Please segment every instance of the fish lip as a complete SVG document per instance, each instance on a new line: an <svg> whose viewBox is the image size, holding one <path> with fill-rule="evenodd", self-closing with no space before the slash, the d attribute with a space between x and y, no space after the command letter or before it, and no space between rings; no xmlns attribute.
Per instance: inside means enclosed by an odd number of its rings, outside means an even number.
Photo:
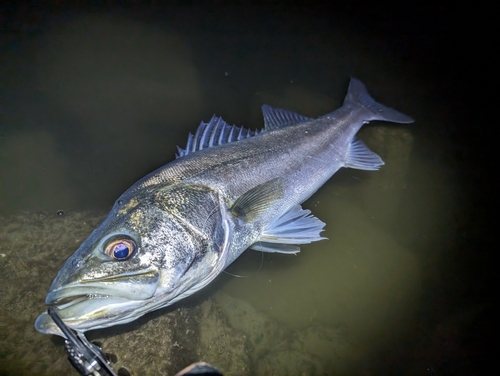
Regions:
<svg viewBox="0 0 500 376"><path fill-rule="evenodd" d="M82 332L86 331L110 326L110 321L114 324L119 324L128 322L132 320L128 316L124 317L117 317L113 315L113 306L122 305L141 305L141 303L128 300L124 298L103 297L104 304L92 307L91 301L84 296L80 296L80 298L76 298L57 307L59 316L68 327L74 330ZM63 333L46 311L39 315L35 322L35 329L41 333L46 334L51 334L65 337ZM98 313L97 317L94 313ZM107 315L111 312L111 316ZM75 315L75 309L77 310Z"/></svg>
<svg viewBox="0 0 500 376"><path fill-rule="evenodd" d="M151 298L157 290L160 274L157 268L150 267L137 272L129 272L107 277L75 281L50 290L46 297L45 303L49 306L54 306L60 309L64 308L86 299L91 299L93 300L111 298L122 298L132 300L143 300Z"/></svg>
<svg viewBox="0 0 500 376"><path fill-rule="evenodd" d="M61 298L57 297L57 296L52 299L54 300L49 302L47 298L46 304L50 307L55 307L59 309L63 309L79 302L89 297L85 295L72 295L74 296L69 296Z"/></svg>
<svg viewBox="0 0 500 376"><path fill-rule="evenodd" d="M46 305L50 307L55 307L62 310L78 303L84 300L89 299L102 299L109 298L109 295L99 294L76 294L68 295L64 290L72 288L71 286L65 289L55 292L49 292L46 299Z"/></svg>
<svg viewBox="0 0 500 376"><path fill-rule="evenodd" d="M160 277L160 271L154 266L150 266L144 269L105 277L81 279L64 283L56 279L46 298L46 305L57 308L60 317L67 326L75 330L84 331L106 327L111 325L129 322L134 319L134 313L142 307L146 306L148 301L154 296L158 288ZM35 322L35 329L42 333L64 336L47 312L43 312Z"/></svg>

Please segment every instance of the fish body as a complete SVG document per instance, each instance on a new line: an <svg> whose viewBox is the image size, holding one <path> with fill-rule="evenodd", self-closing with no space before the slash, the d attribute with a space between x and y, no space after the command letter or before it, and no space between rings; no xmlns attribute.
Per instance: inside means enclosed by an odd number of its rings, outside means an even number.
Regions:
<svg viewBox="0 0 500 376"><path fill-rule="evenodd" d="M362 125L372 120L381 120L399 123L412 123L413 119L374 101L360 81L352 78L342 107L315 120L284 110L263 106L265 128L259 132L229 125L215 116L207 123L201 123L195 135L190 135L186 149L180 149L177 159L144 177L127 190L115 203L109 214L66 262L51 285L46 301L46 305L58 307L60 316L66 325L81 332L129 322L149 312L171 304L203 288L248 248L267 252L298 253L300 245L323 239L320 234L325 224L299 205L308 198L342 167L376 170L383 164L382 160L355 137ZM37 330L44 333L63 335L45 312L34 323Z"/></svg>

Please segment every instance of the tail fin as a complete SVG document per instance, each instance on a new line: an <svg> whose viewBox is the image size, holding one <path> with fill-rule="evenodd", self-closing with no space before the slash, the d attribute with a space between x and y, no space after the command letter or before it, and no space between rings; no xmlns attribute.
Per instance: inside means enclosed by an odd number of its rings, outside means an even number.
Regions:
<svg viewBox="0 0 500 376"><path fill-rule="evenodd" d="M397 123L402 123L406 124L415 122L412 118L377 102L370 96L364 84L356 78L351 77L350 83L348 88L348 92L344 100L344 104L350 103L356 105L360 105L370 112L369 118L363 120L367 121L376 120L380 120Z"/></svg>

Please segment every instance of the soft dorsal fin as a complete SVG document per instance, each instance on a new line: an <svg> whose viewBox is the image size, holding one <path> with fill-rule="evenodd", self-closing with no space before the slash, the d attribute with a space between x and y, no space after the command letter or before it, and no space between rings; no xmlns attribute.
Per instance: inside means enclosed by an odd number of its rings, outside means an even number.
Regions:
<svg viewBox="0 0 500 376"><path fill-rule="evenodd" d="M262 110L265 126L266 131L283 127L291 125L299 124L304 122L312 120L312 119L296 113L286 110L279 108L274 108L268 105L263 105Z"/></svg>
<svg viewBox="0 0 500 376"><path fill-rule="evenodd" d="M194 135L189 132L187 144L185 149L178 147L178 152L175 158L179 158L200 150L252 137L260 133L260 130L253 131L246 128L228 124L221 118L214 115L208 123L202 121Z"/></svg>

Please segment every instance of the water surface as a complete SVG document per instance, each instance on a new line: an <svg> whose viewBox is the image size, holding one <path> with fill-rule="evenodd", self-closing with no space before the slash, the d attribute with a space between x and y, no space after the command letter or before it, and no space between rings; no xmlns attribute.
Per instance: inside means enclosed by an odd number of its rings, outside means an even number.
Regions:
<svg viewBox="0 0 500 376"><path fill-rule="evenodd" d="M137 4L133 6L43 9L10 7L2 34L0 152L0 212L5 225L0 246L2 273L10 274L10 284L3 294L2 329L12 341L11 329L24 327L26 337L61 351L60 343L35 332L31 324L44 307L43 298L57 270L110 207L116 198L139 178L173 159L176 145L184 146L188 132L194 132L199 122L217 114L230 123L256 128L263 127L259 108L264 103L316 117L340 107L351 75L361 79L376 100L415 118L414 125L370 124L359 135L387 164L378 172L342 169L304 205L327 224L324 235L328 240L303 247L297 257L248 251L203 292L203 299L226 294L254 313L289 333L318 329L335 331L351 348L342 358L342 368L322 368L327 374L339 369L348 373L446 374L479 369L475 361L480 350L469 350L487 326L480 326L486 311L483 265L483 200L488 192L471 195L476 179L485 177L476 163L482 155L474 151L479 143L475 125L467 123L466 95L458 89L459 67L445 65L454 50L439 50L453 31L437 25L413 33L399 20L391 24L369 19L371 12L382 18L381 10L345 8L337 11L327 7L275 6L265 9L249 5L227 6L196 5L163 7ZM43 359L17 364L17 353L34 351L28 340L14 351L2 343L2 367L13 374L42 372ZM59 243L56 259L34 261L33 241L47 248ZM432 8L429 15L414 8L417 18L430 22L451 16L447 8ZM251 350L247 373L259 372L255 364L277 349L260 347L261 354ZM13 325L18 299L29 300L27 317ZM319 342L314 361L330 364L332 352ZM55 222L58 210L86 222L73 237L78 222ZM35 284L26 295L15 297L26 273ZM148 324L121 330L137 333ZM412 12L410 7L399 9L401 16ZM32 234L49 222L48 230ZM215 364L224 371L229 364ZM306 367L298 372L315 373ZM103 338L114 336L111 330ZM146 337L141 346L149 346Z"/></svg>

